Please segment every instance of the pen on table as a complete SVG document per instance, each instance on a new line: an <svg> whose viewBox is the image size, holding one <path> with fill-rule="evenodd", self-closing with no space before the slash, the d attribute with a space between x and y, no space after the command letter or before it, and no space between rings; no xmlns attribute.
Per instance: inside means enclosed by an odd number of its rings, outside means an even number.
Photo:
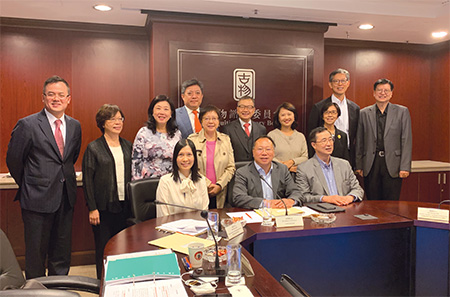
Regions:
<svg viewBox="0 0 450 297"><path fill-rule="evenodd" d="M252 218L248 213L245 213L251 220Z"/></svg>
<svg viewBox="0 0 450 297"><path fill-rule="evenodd" d="M185 259L187 263L188 267L189 270L192 266L190 262L188 257L185 258Z"/></svg>

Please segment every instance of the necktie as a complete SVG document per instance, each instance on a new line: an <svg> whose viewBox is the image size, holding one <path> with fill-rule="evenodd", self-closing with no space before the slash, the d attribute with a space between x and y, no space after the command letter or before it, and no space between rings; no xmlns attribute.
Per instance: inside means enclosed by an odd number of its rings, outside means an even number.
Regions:
<svg viewBox="0 0 450 297"><path fill-rule="evenodd" d="M244 124L245 132L246 133L249 138L250 136L250 130L249 129L250 123L246 123Z"/></svg>
<svg viewBox="0 0 450 297"><path fill-rule="evenodd" d="M61 156L63 156L64 148L64 142L62 134L60 127L62 123L62 121L58 119L58 120L55 121L55 127L56 125L55 132L55 139L60 152Z"/></svg>
<svg viewBox="0 0 450 297"><path fill-rule="evenodd" d="M201 124L198 117L198 112L199 111L196 110L192 111L195 116L194 122L195 124L195 132L197 133L202 129Z"/></svg>

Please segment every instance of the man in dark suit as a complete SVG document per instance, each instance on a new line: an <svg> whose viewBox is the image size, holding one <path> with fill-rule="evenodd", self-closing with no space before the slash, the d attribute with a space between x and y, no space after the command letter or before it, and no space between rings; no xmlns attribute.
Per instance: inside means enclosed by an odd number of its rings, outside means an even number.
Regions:
<svg viewBox="0 0 450 297"><path fill-rule="evenodd" d="M263 135L266 135L266 128L262 125L251 120L255 112L255 102L253 98L249 97L243 97L238 101L237 112L239 119L232 122L222 127L223 133L229 135L234 152L234 157L236 162L241 161L249 161L253 160L252 151L254 140Z"/></svg>
<svg viewBox="0 0 450 297"><path fill-rule="evenodd" d="M334 147L334 140L331 133L324 127L317 127L309 134L309 141L314 149L315 155L298 166L296 177L296 182L299 187L305 202L326 202L338 205L347 205L355 201L361 201L363 197L364 193L348 161L340 158L331 157Z"/></svg>
<svg viewBox="0 0 450 297"><path fill-rule="evenodd" d="M81 140L81 127L78 121L64 114L67 107L71 100L69 85L65 80L57 76L53 76L44 83L42 99L44 106L42 111L19 120L13 130L8 148L6 161L11 174L19 187L15 200L19 200L22 210L22 217L24 224L26 253L25 254L26 266L25 270L27 279L45 275L45 261L48 256L48 275L63 275L68 273L70 267L71 253L71 237L73 209L76 199L76 177L74 166L80 152Z"/></svg>
<svg viewBox="0 0 450 297"><path fill-rule="evenodd" d="M284 208L285 203L288 208L297 205L301 205L301 195L297 186L293 180L287 167L283 164L273 161L275 144L269 136L261 136L254 142L253 153L254 161L240 168L236 171L235 182L233 192L233 205L237 207L255 209L262 206L263 201L268 200L271 208ZM286 203L280 201L280 197Z"/></svg>
<svg viewBox="0 0 450 297"><path fill-rule="evenodd" d="M184 81L181 86L181 95L185 105L176 109L176 120L178 128L182 132L182 137L186 139L190 134L198 132L202 129L199 119L200 110L200 106L202 102L203 96L203 86L202 82L195 79L189 79L191 80Z"/></svg>
<svg viewBox="0 0 450 297"><path fill-rule="evenodd" d="M340 130L347 134L348 143L348 147L350 155L350 162L353 168L355 165L355 153L356 137L358 125L360 108L357 104L347 99L345 94L350 84L350 75L347 70L339 68L330 73L329 78L329 86L333 93L331 96L315 104L311 110L308 122L308 134L315 128L323 125L323 120L321 117L321 111L324 104L328 102L335 102L340 108L341 114L334 124ZM313 156L315 152L311 146L309 146L309 157Z"/></svg>
<svg viewBox="0 0 450 297"><path fill-rule="evenodd" d="M411 170L412 146L412 140L411 121L408 108L403 106L389 103L393 93L394 85L389 79L380 79L375 82L373 95L376 101L376 103L361 110L357 139L356 156L356 171L359 175L364 176L364 184L367 198L371 200L399 200L401 189L402 179L407 178Z"/></svg>

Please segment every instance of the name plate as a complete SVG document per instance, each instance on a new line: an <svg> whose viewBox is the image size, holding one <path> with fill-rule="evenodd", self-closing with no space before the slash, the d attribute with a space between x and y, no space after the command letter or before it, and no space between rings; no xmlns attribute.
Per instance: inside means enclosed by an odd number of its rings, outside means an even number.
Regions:
<svg viewBox="0 0 450 297"><path fill-rule="evenodd" d="M441 209L429 208L418 207L418 220L429 221L434 222L445 223L449 223L449 210L445 209Z"/></svg>
<svg viewBox="0 0 450 297"><path fill-rule="evenodd" d="M234 223L227 227L225 227L225 231L228 239L231 239L243 233L244 231L242 224L240 221L238 221Z"/></svg>
<svg viewBox="0 0 450 297"><path fill-rule="evenodd" d="M281 216L275 217L276 223L276 227L278 228L285 227L304 226L303 217L304 216L298 215L291 215L289 216Z"/></svg>

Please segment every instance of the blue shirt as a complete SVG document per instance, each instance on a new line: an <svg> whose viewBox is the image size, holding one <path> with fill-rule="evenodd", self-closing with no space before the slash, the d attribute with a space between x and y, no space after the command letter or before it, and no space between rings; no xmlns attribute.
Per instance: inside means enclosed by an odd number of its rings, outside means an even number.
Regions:
<svg viewBox="0 0 450 297"><path fill-rule="evenodd" d="M336 184L332 163L330 158L330 162L328 165L324 162L316 155L315 156L319 162L320 165L323 173L325 177L329 191L329 196L335 195L339 195ZM323 197L323 195L320 200L321 202Z"/></svg>
<svg viewBox="0 0 450 297"><path fill-rule="evenodd" d="M272 187L272 182L271 177L273 166L271 163L271 167L268 173L266 174L263 168L259 166L255 161L254 163L256 168L258 172L266 182L265 182L261 180L261 182L263 193L263 198L267 200L273 200L274 198L273 191L270 187ZM269 187L267 184L271 185Z"/></svg>

